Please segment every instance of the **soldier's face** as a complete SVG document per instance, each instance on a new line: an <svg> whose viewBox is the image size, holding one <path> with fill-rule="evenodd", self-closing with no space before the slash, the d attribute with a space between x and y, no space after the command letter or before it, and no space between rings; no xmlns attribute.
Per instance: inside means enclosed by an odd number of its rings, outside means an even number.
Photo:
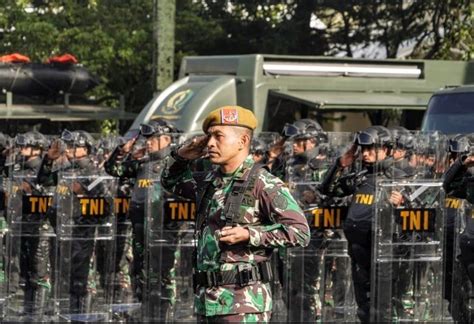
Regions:
<svg viewBox="0 0 474 324"><path fill-rule="evenodd" d="M376 161L380 161L385 159L387 155L387 149L373 146L362 146L362 156L363 162L368 163L375 163Z"/></svg>
<svg viewBox="0 0 474 324"><path fill-rule="evenodd" d="M210 161L215 164L225 164L238 155L244 148L245 143L242 139L242 135L239 130L235 130L236 127L217 125L208 128L207 133L209 136L209 140L207 144L207 147Z"/></svg>
<svg viewBox="0 0 474 324"><path fill-rule="evenodd" d="M307 150L309 150L315 147L315 143L308 139L297 139L295 140L294 140L292 145L294 154L299 154L303 153Z"/></svg>
<svg viewBox="0 0 474 324"><path fill-rule="evenodd" d="M156 152L169 146L171 142L171 140L170 136L164 135L160 136L155 136L148 138L146 142L147 150L149 152Z"/></svg>
<svg viewBox="0 0 474 324"><path fill-rule="evenodd" d="M41 151L40 150L30 146L23 146L25 147L21 147L20 154L21 156L26 157L35 157L40 155L41 153Z"/></svg>
<svg viewBox="0 0 474 324"><path fill-rule="evenodd" d="M434 165L436 160L435 156L429 155L424 159L424 161L426 166L432 166Z"/></svg>
<svg viewBox="0 0 474 324"><path fill-rule="evenodd" d="M395 160L399 160L405 157L405 155L406 151L404 150L399 149L395 149L393 152L393 159Z"/></svg>
<svg viewBox="0 0 474 324"><path fill-rule="evenodd" d="M24 157L28 157L32 155L32 150L33 150L32 148L27 146L22 146L24 147L21 147L20 151L20 155Z"/></svg>
<svg viewBox="0 0 474 324"><path fill-rule="evenodd" d="M257 163L263 160L264 156L264 154L260 152L256 152L252 154L253 160Z"/></svg>
<svg viewBox="0 0 474 324"><path fill-rule="evenodd" d="M80 147L68 146L66 150L66 154L68 159L80 159L86 157L88 153L86 147Z"/></svg>

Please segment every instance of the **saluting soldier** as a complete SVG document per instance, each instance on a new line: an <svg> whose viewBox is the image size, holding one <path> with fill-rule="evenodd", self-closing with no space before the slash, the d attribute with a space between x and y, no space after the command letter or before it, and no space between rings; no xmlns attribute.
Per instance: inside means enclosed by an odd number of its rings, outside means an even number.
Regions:
<svg viewBox="0 0 474 324"><path fill-rule="evenodd" d="M349 244L349 253L352 264L352 276L357 307L357 315L362 323L368 323L370 319L370 299L372 250L372 243L373 231L372 224L375 213L375 188L376 178L383 176L378 166L389 154L392 141L389 130L381 126L372 126L358 133L354 143L348 151L338 158L336 162L327 172L321 186L321 191L328 196L346 197L352 195L352 200L348 210L348 214L343 226L344 232ZM341 181L344 177L344 171L353 168L358 169L357 151L359 146L362 157L362 169L365 175L361 177L362 172L354 173L354 177ZM369 195L373 198L368 202L357 198L361 195ZM391 315L387 312L385 316L389 319Z"/></svg>
<svg viewBox="0 0 474 324"><path fill-rule="evenodd" d="M198 137L173 151L170 159L161 179L164 188L186 198L197 199L197 213L196 220L197 248L194 268L195 306L200 322L238 322L249 321L268 322L272 308L272 298L269 282L273 279L269 260L274 248L288 246L305 246L309 243L310 235L308 224L301 209L281 180L272 175L253 160L249 153L253 131L257 125L256 117L250 110L237 106L225 106L212 111L204 121L202 127L206 135ZM190 168L192 160L199 158L207 154L213 166L201 181L194 177Z"/></svg>
<svg viewBox="0 0 474 324"><path fill-rule="evenodd" d="M134 136L122 145L119 145L104 164L105 170L110 175L123 178L133 179L134 185L132 190L129 211L129 216L132 224L133 248L132 283L135 297L141 302L144 294L145 272L144 266L145 246L145 208L148 197L148 193L153 185L153 181L159 177L161 166L165 157L169 155L172 141L171 134L177 131L176 129L170 122L163 119L156 119L147 124L142 124L140 130L140 137ZM140 144L143 149L140 149Z"/></svg>

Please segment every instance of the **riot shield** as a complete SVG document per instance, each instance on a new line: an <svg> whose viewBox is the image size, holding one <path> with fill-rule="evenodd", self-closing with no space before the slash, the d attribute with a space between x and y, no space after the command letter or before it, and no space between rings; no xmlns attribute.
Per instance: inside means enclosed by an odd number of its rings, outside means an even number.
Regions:
<svg viewBox="0 0 474 324"><path fill-rule="evenodd" d="M133 258L132 251L132 226L128 212L130 204L130 192L132 188L132 183L127 179L118 179L118 185L116 195L114 198L114 212L116 219L116 232L114 238L114 250L115 254L113 270L113 291L112 308L113 320L124 320L131 317L140 310L141 305L140 301L136 300L133 295L131 276L131 267Z"/></svg>
<svg viewBox="0 0 474 324"><path fill-rule="evenodd" d="M195 243L194 238L194 225L196 209L195 202L186 200L168 193L161 186L160 180L163 164L153 165L152 175L152 182L148 189L145 212L146 216L146 246L145 261L146 285L143 303L143 321L166 322L186 322L195 320L194 311L194 295L192 278ZM175 135L174 144L184 140L183 136ZM206 165L196 165L197 169L205 171Z"/></svg>
<svg viewBox="0 0 474 324"><path fill-rule="evenodd" d="M6 237L6 249L7 253L6 264L6 294L5 321L47 321L51 318L53 311L52 307L51 256L51 248L54 243L55 235L47 216L48 209L52 201L53 193L52 189L39 186L36 179L36 170L28 168L26 163L18 161L10 170L8 185L7 214L8 231Z"/></svg>
<svg viewBox="0 0 474 324"><path fill-rule="evenodd" d="M305 212L311 229L311 242L306 248L289 248L286 253L286 266L287 270L285 283L289 322L311 322L354 321L356 308L352 285L350 260L347 241L342 230L342 223L347 212L348 198L337 198L324 196L319 189L320 182L323 178L326 171L335 163L337 158L350 143L352 139L351 133L334 133L318 134L316 151L306 151L299 154L293 154L289 161L287 173L289 177L288 181L291 192Z"/></svg>
<svg viewBox="0 0 474 324"><path fill-rule="evenodd" d="M5 301L6 291L6 261L5 263L7 253L6 252L6 245L5 243L7 230L6 213L6 207L7 185L7 180L4 176L0 176L0 315L0 319L4 318L3 317L3 309Z"/></svg>
<svg viewBox="0 0 474 324"><path fill-rule="evenodd" d="M363 203L372 199L375 201L375 216L373 227L371 278L370 315L373 322L400 321L441 321L443 313L443 262L444 240L444 194L440 178L445 168L445 141L435 134L416 133L414 137L414 143L403 161L390 158L376 164L377 172L375 196L361 195L354 198Z"/></svg>
<svg viewBox="0 0 474 324"><path fill-rule="evenodd" d="M145 262L146 272L146 291L144 301L144 321L177 322L195 320L193 311L194 297L192 277L193 269L193 255L195 247L194 240L194 224L196 208L194 201L188 201L168 194L162 191L160 183L158 179L150 189L149 200L147 204L147 249Z"/></svg>
<svg viewBox="0 0 474 324"><path fill-rule="evenodd" d="M459 204L455 221L454 236L452 268L452 286L450 312L454 321L461 323L472 323L474 320L474 276L472 254L472 247L470 247L470 238L474 236L474 210L472 205L469 201L452 198L448 203L455 204ZM474 182L471 181L466 185L473 189L467 189L467 191L474 189Z"/></svg>
<svg viewBox="0 0 474 324"><path fill-rule="evenodd" d="M92 322L101 322L110 320L113 287L114 245L115 222L114 215L114 198L116 190L116 179L107 175L86 173L88 170L73 169L69 171L64 171L59 174L54 203L57 213L56 281L54 297L57 317L57 321Z"/></svg>

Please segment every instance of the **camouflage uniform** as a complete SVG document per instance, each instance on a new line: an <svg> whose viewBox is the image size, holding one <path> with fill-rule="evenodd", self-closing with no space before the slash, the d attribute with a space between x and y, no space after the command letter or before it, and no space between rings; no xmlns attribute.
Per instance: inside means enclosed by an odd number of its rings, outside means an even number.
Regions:
<svg viewBox="0 0 474 324"><path fill-rule="evenodd" d="M248 268L269 259L274 248L289 246L307 246L310 236L308 224L301 210L288 190L280 180L266 171L260 171L255 179L251 194L246 195L239 211L238 226L244 226L249 229L250 239L248 244L227 245L219 243L217 231L223 228L226 222L223 213L227 194L231 191L235 180L244 178L254 164L252 156L248 156L241 166L231 174L222 174L216 166L200 180L195 178L190 169L190 161L180 158L174 151L162 177L162 183L165 188L184 198L193 199L198 198L198 211L204 206L204 218L201 228L196 229L198 234L195 270L202 272L230 271L241 267ZM265 321L269 319L272 308L272 297L269 283L257 282L241 287L235 284L208 288L198 285L195 294L195 310L203 321L243 321L247 319Z"/></svg>
<svg viewBox="0 0 474 324"><path fill-rule="evenodd" d="M321 287L320 277L322 270L321 257L315 255L312 259L306 258L297 266L303 268L302 270L298 269L294 269L303 274L302 276L292 276L292 283L286 282L285 286L291 286L288 297L291 302L289 306L289 320L293 322L296 321L313 321L317 319L322 307L319 295L319 290ZM315 159L319 153L319 149L316 147L299 154L292 157L288 160L288 166L287 170L290 174L291 182L296 181L295 186L300 182L315 182L320 181L324 170L328 168L321 165L322 161ZM322 195L314 185L307 184L298 189L297 201L303 209L307 208L311 205L319 205L323 204ZM325 245L324 230L318 229L311 229L311 235L310 248L319 251L324 250L323 243ZM296 307L292 307L293 303L299 305ZM285 268L289 268L287 264Z"/></svg>
<svg viewBox="0 0 474 324"><path fill-rule="evenodd" d="M132 244L130 237L131 231L131 227L129 222L128 211L120 210L116 211L117 223L115 249L115 260L114 271L115 275L114 284L114 302L119 303L124 303L131 290L131 276L130 272L131 262L133 261ZM124 199L130 199L130 192L134 184L133 179L129 179L124 177L120 177L119 180L117 194L117 198Z"/></svg>
<svg viewBox="0 0 474 324"><path fill-rule="evenodd" d="M141 302L144 294L145 274L144 264L145 256L145 227L146 223L145 216L145 206L148 199L154 199L153 197L149 197L150 187L158 182L154 181L159 178L163 164L164 158L169 155L170 149L168 147L156 152L150 153L149 156L141 160L134 160L127 158L119 157L119 149L115 150L105 165L106 172L112 176L123 177L134 180L134 184L131 196L129 211L129 216L132 223L133 242L132 243L133 256L132 277L132 282L135 295ZM171 255L162 257L164 261L170 264L168 268L171 270L174 258L171 250ZM160 188L152 188L154 192L160 192ZM166 276L170 276L169 272Z"/></svg>

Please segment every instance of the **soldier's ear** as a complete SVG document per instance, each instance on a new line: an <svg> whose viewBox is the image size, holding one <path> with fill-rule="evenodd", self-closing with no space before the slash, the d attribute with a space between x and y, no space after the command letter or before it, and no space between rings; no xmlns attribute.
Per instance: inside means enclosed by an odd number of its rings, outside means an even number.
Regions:
<svg viewBox="0 0 474 324"><path fill-rule="evenodd" d="M246 147L250 147L251 139L251 138L247 132L243 132L241 135L240 139L242 144L242 148Z"/></svg>

